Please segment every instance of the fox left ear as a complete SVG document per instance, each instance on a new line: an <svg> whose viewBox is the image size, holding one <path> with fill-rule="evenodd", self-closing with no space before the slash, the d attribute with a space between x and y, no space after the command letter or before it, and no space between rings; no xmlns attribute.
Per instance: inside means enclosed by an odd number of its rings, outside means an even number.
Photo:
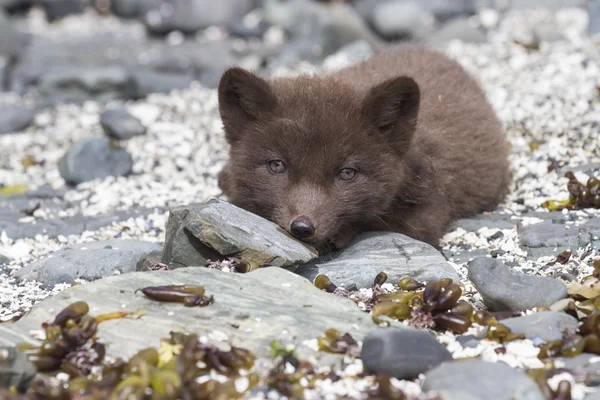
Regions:
<svg viewBox="0 0 600 400"><path fill-rule="evenodd" d="M363 103L362 111L365 118L373 124L381 132L390 136L391 140L398 145L399 148L407 148L411 140L417 125L420 101L420 90L418 85L415 80L409 77L404 76L388 80L372 88L367 95Z"/></svg>
<svg viewBox="0 0 600 400"><path fill-rule="evenodd" d="M256 121L265 116L265 114L275 108L276 104L276 97L268 83L258 76L239 67L235 67L227 70L222 76L220 80L218 90L219 110L225 129L226 139L231 143L235 141L239 138L245 127L249 122Z"/></svg>

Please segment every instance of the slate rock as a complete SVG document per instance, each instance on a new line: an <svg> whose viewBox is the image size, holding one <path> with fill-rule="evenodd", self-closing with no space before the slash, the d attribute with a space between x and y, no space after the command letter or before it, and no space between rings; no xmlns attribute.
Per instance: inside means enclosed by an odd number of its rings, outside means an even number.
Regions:
<svg viewBox="0 0 600 400"><path fill-rule="evenodd" d="M159 244L134 240L108 240L74 245L57 251L47 258L35 261L15 272L14 276L22 281L29 281L34 280L42 283L49 288L60 283L72 283L77 279L91 281L118 273L135 272L138 259L153 251L160 250L161 246Z"/></svg>
<svg viewBox="0 0 600 400"><path fill-rule="evenodd" d="M571 358L565 357L560 357L555 360L559 361L564 364L564 368L570 371L575 375L580 376L586 374L593 374L597 376L600 375L600 358L595 354L583 353Z"/></svg>
<svg viewBox="0 0 600 400"><path fill-rule="evenodd" d="M445 22L455 18L474 15L477 10L475 0L454 0L450 1L446 0L430 0L422 2L426 9L432 13L438 21Z"/></svg>
<svg viewBox="0 0 600 400"><path fill-rule="evenodd" d="M137 99L143 98L154 93L169 93L174 90L180 90L189 88L193 80L189 75L177 73L165 72L146 70L137 70L132 72L131 77L131 83L127 94L128 98Z"/></svg>
<svg viewBox="0 0 600 400"><path fill-rule="evenodd" d="M146 129L141 122L141 121L132 115L125 109L110 109L103 112L100 116L100 123L106 134L113 139L126 140L136 136L142 135L146 133Z"/></svg>
<svg viewBox="0 0 600 400"><path fill-rule="evenodd" d="M370 333L364 340L361 352L361 357L366 370L378 374L388 374L398 379L412 379L445 361L453 360L452 356L445 346L439 343L432 334L425 330L410 328L390 328L388 329L378 329Z"/></svg>
<svg viewBox="0 0 600 400"><path fill-rule="evenodd" d="M70 15L84 13L87 8L90 4L90 0L38 0L44 10L48 21L53 22Z"/></svg>
<svg viewBox="0 0 600 400"><path fill-rule="evenodd" d="M278 62L287 66L294 58L312 61L318 61L335 52L345 45L361 40L367 41L370 45L378 45L381 41L370 29L354 8L341 2L335 2L326 4L308 0L292 0L285 2L274 0L266 0L264 6L264 18L269 24L281 26L290 34L291 40L285 46ZM282 58L291 60L286 63Z"/></svg>
<svg viewBox="0 0 600 400"><path fill-rule="evenodd" d="M221 0L217 2L210 0L168 0L162 2L154 9L148 11L145 16L144 21L146 28L150 33L163 35L175 30L190 34L194 33L209 26L222 25L226 24L235 19L241 18L252 9L253 0Z"/></svg>
<svg viewBox="0 0 600 400"><path fill-rule="evenodd" d="M17 106L0 106L0 134L14 133L22 130L28 127L33 122L35 115L33 111L30 108L16 105Z"/></svg>
<svg viewBox="0 0 600 400"><path fill-rule="evenodd" d="M401 39L423 38L432 31L433 25L433 14L424 8L423 2L415 0L390 0L376 5L373 11L373 25L376 31L383 37L390 40Z"/></svg>
<svg viewBox="0 0 600 400"><path fill-rule="evenodd" d="M424 391L437 391L444 400L487 400L491 399L506 400L512 399L527 400L543 400L544 397L536 383L524 372L514 369L502 362L495 363L477 360L470 360L466 361L459 361L447 362L426 373L423 387Z"/></svg>
<svg viewBox="0 0 600 400"><path fill-rule="evenodd" d="M12 259L8 257L1 254L0 255L0 265L4 265L9 264L12 260Z"/></svg>
<svg viewBox="0 0 600 400"><path fill-rule="evenodd" d="M203 266L208 258L214 259L221 257L235 257L245 261L254 261L261 265L295 269L298 264L305 263L317 257L315 250L295 239L277 225L254 214L221 200L212 200L203 204L186 205L173 208L170 213L166 229L166 236L162 262L172 267Z"/></svg>
<svg viewBox="0 0 600 400"><path fill-rule="evenodd" d="M155 250L141 257L138 261L136 265L136 271L141 272L152 271L162 260L162 250Z"/></svg>
<svg viewBox="0 0 600 400"><path fill-rule="evenodd" d="M40 93L52 102L69 102L80 103L89 100L105 101L113 99L126 99L131 86L130 75L125 68L118 66L97 66L93 67L79 66L63 66L49 69L40 74L38 84Z"/></svg>
<svg viewBox="0 0 600 400"><path fill-rule="evenodd" d="M544 222L525 226L519 225L519 232L520 244L529 251L534 250L541 250L535 253L541 255L552 255L556 248L559 252L565 249L576 249L578 246L578 231L577 227L570 225L565 225L561 223L554 223L554 221L542 221ZM548 254L549 250L552 253Z"/></svg>
<svg viewBox="0 0 600 400"><path fill-rule="evenodd" d="M464 348L475 348L479 345L480 341L476 336L472 335L462 335L457 337L457 342Z"/></svg>
<svg viewBox="0 0 600 400"><path fill-rule="evenodd" d="M567 289L565 284L553 278L530 275L516 272L504 265L503 261L496 259L481 257L475 259L468 264L468 278L472 282L483 298L484 302L489 309L496 311L508 311L519 312L542 306L548 307L559 300L567 297Z"/></svg>
<svg viewBox="0 0 600 400"><path fill-rule="evenodd" d="M14 387L21 392L23 392L28 389L29 385L34 378L37 372L36 367L30 362L25 354L14 347L0 347L0 387L7 388Z"/></svg>
<svg viewBox="0 0 600 400"><path fill-rule="evenodd" d="M482 228L510 229L514 229L517 225L518 221L511 219L512 215L508 215L493 213L488 214L483 214L470 218L460 219L454 222L451 227L450 230L461 228L469 232L473 231L477 231Z"/></svg>
<svg viewBox="0 0 600 400"><path fill-rule="evenodd" d="M458 40L467 43L485 43L487 40L485 33L479 28L472 25L469 19L465 18L458 18L450 20L446 23L438 30L429 36L427 40L429 45L437 46L441 46L452 40Z"/></svg>
<svg viewBox="0 0 600 400"><path fill-rule="evenodd" d="M19 37L19 33L12 24L8 17L4 13L0 8L0 56L13 56L17 54L19 50L21 42Z"/></svg>
<svg viewBox="0 0 600 400"><path fill-rule="evenodd" d="M38 303L20 320L11 324L0 324L0 345L13 345L22 341L33 342L29 332L40 329L41 322L52 320L58 311L78 300L87 301L94 316L119 310L126 311L147 310L140 318L127 318L103 322L99 327L98 337L107 344L107 354L128 358L138 351L149 346L158 346L161 338L169 337L169 331L195 333L213 342L211 333L217 331L224 334L233 345L246 348L259 356L268 356L271 341L276 338L283 344L294 343L300 357L327 357L325 352L316 352L302 342L322 336L329 327L351 334L353 338L360 341L376 327L369 315L358 309L353 301L320 291L304 279L281 268L269 268L259 269L246 274L229 273L207 268L186 268L170 271L158 271L114 276L67 289ZM139 288L171 284L204 285L207 295L214 295L214 303L206 307L185 307L177 303L166 303L150 300L140 292L135 293Z"/></svg>
<svg viewBox="0 0 600 400"><path fill-rule="evenodd" d="M418 281L425 282L447 278L458 281L459 277L457 273L437 250L428 244L420 242L402 234L389 232L370 232L358 235L347 248L299 267L295 272L313 281L320 274L325 274L338 286L346 288L354 284L359 288L366 288L371 287L377 274L382 271L388 274L388 282L397 282L404 277L412 277Z"/></svg>
<svg viewBox="0 0 600 400"><path fill-rule="evenodd" d="M161 4L162 0L111 0L110 4L111 12L117 16L121 18L130 19L134 19L145 15L148 11L157 7Z"/></svg>
<svg viewBox="0 0 600 400"><path fill-rule="evenodd" d="M549 341L560 340L564 332L568 329L576 330L578 327L578 321L571 316L563 312L545 311L530 315L519 317L510 318L502 320L502 324L506 325L515 333L523 333L528 339L539 338L545 341Z"/></svg>
<svg viewBox="0 0 600 400"><path fill-rule="evenodd" d="M9 85L8 84L8 80L9 76L8 75L9 62L9 57L5 55L0 55L0 92L2 92L8 90Z"/></svg>
<svg viewBox="0 0 600 400"><path fill-rule="evenodd" d="M514 10L537 9L543 9L547 10L554 11L564 8L581 7L585 7L588 0L521 0L517 1L510 1L510 8Z"/></svg>
<svg viewBox="0 0 600 400"><path fill-rule="evenodd" d="M588 33L593 34L600 33L600 1L596 0L587 0L587 10L589 18L588 23ZM600 393L597 397L600 398Z"/></svg>
<svg viewBox="0 0 600 400"><path fill-rule="evenodd" d="M105 178L111 176L124 176L128 175L132 172L133 162L131 155L125 149L112 144L108 138L87 138L77 143L71 147L59 162L58 166L62 178L69 184L75 185L92 180Z"/></svg>

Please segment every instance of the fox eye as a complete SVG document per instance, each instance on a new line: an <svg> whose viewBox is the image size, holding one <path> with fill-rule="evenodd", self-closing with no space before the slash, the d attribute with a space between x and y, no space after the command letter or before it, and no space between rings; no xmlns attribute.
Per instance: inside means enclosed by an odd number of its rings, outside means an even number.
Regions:
<svg viewBox="0 0 600 400"><path fill-rule="evenodd" d="M279 160L272 160L267 163L269 170L273 173L278 174L282 174L286 172L287 168L287 167L283 161Z"/></svg>
<svg viewBox="0 0 600 400"><path fill-rule="evenodd" d="M338 177L340 180L347 181L351 181L356 176L357 172L355 169L351 168L344 168L338 173Z"/></svg>

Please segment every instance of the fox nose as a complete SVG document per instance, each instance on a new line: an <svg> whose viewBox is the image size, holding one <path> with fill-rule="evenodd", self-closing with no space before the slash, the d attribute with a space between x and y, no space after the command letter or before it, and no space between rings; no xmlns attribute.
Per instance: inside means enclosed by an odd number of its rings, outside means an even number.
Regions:
<svg viewBox="0 0 600 400"><path fill-rule="evenodd" d="M296 237L300 239L306 239L312 236L315 232L315 228L311 221L306 217L300 217L291 223L291 233Z"/></svg>

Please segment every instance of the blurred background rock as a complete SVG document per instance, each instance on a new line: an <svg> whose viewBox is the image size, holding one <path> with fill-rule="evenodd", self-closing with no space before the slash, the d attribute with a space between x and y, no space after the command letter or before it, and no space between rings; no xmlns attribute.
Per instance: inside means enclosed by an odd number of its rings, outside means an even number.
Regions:
<svg viewBox="0 0 600 400"><path fill-rule="evenodd" d="M137 99L152 93L184 88L196 80L206 87L215 88L225 67L237 65L265 74L284 68L296 68L303 62L318 63L338 51L350 61L365 57L379 47L407 43L417 43L440 47L452 39L480 43L487 41L486 31L499 22L501 14L513 9L575 7L587 8L590 15L589 29L592 33L600 31L600 2L592 0L364 0L342 1L290 0L0 0L0 91L10 91L33 98L36 108L63 102L81 102L86 100ZM535 47L540 40L560 40L562 34L551 22L543 26L532 27L523 34L525 45Z"/></svg>

